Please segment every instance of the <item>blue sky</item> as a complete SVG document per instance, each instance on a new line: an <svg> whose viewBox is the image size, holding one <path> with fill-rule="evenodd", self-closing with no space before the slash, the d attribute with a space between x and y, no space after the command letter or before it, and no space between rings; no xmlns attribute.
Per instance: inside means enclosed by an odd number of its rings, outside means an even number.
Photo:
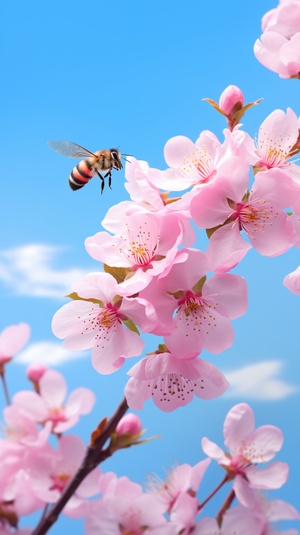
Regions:
<svg viewBox="0 0 300 535"><path fill-rule="evenodd" d="M1 100L2 104L1 159L2 188L1 195L0 285L1 305L0 329L23 320L31 325L32 336L23 361L31 354L65 374L70 390L78 386L90 386L97 394L97 407L75 429L87 442L91 430L104 415L110 415L120 400L126 380L126 368L111 376L100 376L92 369L89 354L66 354L51 332L51 317L64 302L72 280L100 266L85 253L84 239L101 230L101 221L110 206L127 198L123 171L113 174L113 191L108 190L100 197L99 181L94 180L79 192L72 192L68 185L68 176L75 162L48 149L46 141L58 138L73 141L93 150L119 145L121 151L148 161L151 167L165 168L163 148L168 138L181 134L196 140L202 130L210 129L222 140L223 120L202 98L209 97L217 100L225 87L232 83L242 88L247 103L263 97L262 103L249 111L243 119L244 128L254 137L265 117L275 109L292 107L299 116L299 80L283 81L258 63L253 54L253 44L259 35L262 14L276 5L276 0L260 2L232 0L216 3L195 0L91 1L83 3L76 0L14 3L5 0L2 5L1 30L2 69ZM231 390L220 399L208 403L198 400L172 414L164 414L148 402L140 415L149 436L160 434L163 438L141 447L117 454L103 468L145 483L148 473L157 472L161 475L175 462L192 464L203 458L199 441L203 435L222 444L222 422L231 406L242 401L248 402L255 411L257 425L274 424L283 430L285 441L277 460L289 461L291 470L289 481L279 492L271 495L289 501L299 508L299 466L297 448L299 433L299 298L282 286L283 277L300 264L299 250L295 249L279 258L267 259L252 250L235 271L247 279L249 290L249 312L234 322L235 344L221 356L202 354L221 369L232 383ZM24 377L25 364L20 361L11 365L8 375L11 392L27 387ZM76 535L82 534L82 524L63 518L50 532L59 535L66 526ZM206 479L208 493L221 476L216 469ZM218 504L214 502L206 514L213 514ZM154 349L149 336L147 348Z"/></svg>

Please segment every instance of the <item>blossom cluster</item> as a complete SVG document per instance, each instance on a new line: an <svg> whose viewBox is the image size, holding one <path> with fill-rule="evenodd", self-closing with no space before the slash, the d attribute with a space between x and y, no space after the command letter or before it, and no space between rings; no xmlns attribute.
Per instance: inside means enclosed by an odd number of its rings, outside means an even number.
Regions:
<svg viewBox="0 0 300 535"><path fill-rule="evenodd" d="M101 264L99 270L85 276L73 285L69 296L72 300L54 314L52 326L55 335L64 339L63 346L75 350L92 349L92 364L100 374L109 374L119 370L126 359L141 356L145 344L140 334L150 334L160 338L152 352L137 362L128 372L130 378L125 388L125 395L130 408L141 409L145 400L151 397L160 410L170 411L191 401L194 395L206 400L222 395L228 387L228 381L215 366L202 358L202 350L218 355L233 345L234 335L232 321L242 316L247 310L247 286L244 278L231 272L252 248L268 257L279 256L300 243L300 168L292 159L300 150L298 117L292 109L273 111L259 127L257 142L238 123L245 111L260 101L245 105L243 93L235 86L229 86L222 94L218 103L207 99L226 119L228 124L221 142L212 131L203 131L195 142L184 136L173 137L165 145L164 154L168 168L164 170L151 168L147 162L129 157L125 168L126 187L131 199L110 207L102 223L104 229L85 240L85 247L90 256ZM206 231L209 241L205 251L196 248L195 226ZM290 276L284 282L294 292L295 275Z"/></svg>
<svg viewBox="0 0 300 535"><path fill-rule="evenodd" d="M269 11L263 16L262 23L262 28L263 32L260 38L255 42L254 49L255 56L265 67L279 74L281 78L300 78L300 57L299 53L300 43L300 4L299 0L280 0L279 5Z"/></svg>
<svg viewBox="0 0 300 535"><path fill-rule="evenodd" d="M275 521L282 520L300 520L300 515L292 505L281 500L267 501L262 491L282 488L288 477L288 465L284 462L272 460L282 447L283 437L280 429L269 424L255 429L254 413L249 405L242 403L233 407L226 416L224 424L225 451L205 436L202 440L202 449L206 457L193 466L185 463L172 468L163 481L157 476L151 476L146 489L124 476L118 477L112 472L105 473L98 467L91 469L63 508L63 514L74 519L84 517L85 534L127 534L188 535L192 533L202 535L236 533L240 535L263 535L270 532ZM93 393L87 388L77 388L66 399L66 382L61 374L42 365L32 363L27 370L27 377L32 382L33 390L17 392L3 412L4 436L0 441L0 535L10 535L18 526L20 518L44 509L60 500L67 486L82 468L83 460L86 456L86 448L83 442L76 434L64 434L75 425L80 416L91 411L95 400ZM136 414L128 413L121 418L110 436L110 455L118 450L144 442L138 440L143 433L140 419ZM28 338L29 328L25 323L5 329L0 337L3 360L21 348ZM208 496L204 494L202 480L212 461L216 461L225 472L222 482ZM215 518L206 516L205 506L223 486L229 488L227 507L222 506ZM29 535L33 530L21 527L17 532L21 535ZM92 443L95 445L97 431L92 434ZM288 535L297 535L296 530L290 530Z"/></svg>

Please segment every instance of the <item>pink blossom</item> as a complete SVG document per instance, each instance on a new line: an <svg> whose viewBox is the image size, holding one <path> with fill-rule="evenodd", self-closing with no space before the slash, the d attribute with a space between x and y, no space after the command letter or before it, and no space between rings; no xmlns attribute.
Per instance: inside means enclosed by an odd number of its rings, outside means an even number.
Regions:
<svg viewBox="0 0 300 535"><path fill-rule="evenodd" d="M39 383L40 393L28 391L20 391L16 393L13 399L13 404L22 412L37 422L52 422L52 431L59 434L75 425L79 420L80 415L86 414L90 412L95 402L95 395L91 390L83 387L75 389L69 396L66 402L64 402L66 396L67 390L65 379L59 372L49 369L44 374Z"/></svg>
<svg viewBox="0 0 300 535"><path fill-rule="evenodd" d="M167 275L151 282L152 283L140 294L147 299L152 299L156 307L159 321L153 332L157 334L165 334L164 340L167 347L172 353L181 358L186 358L201 352L203 348L214 353L220 353L232 345L234 336L231 321L245 313L247 309L247 288L245 280L237 275L215 275L206 279L206 274L209 270L209 264L204 253L200 251L191 249L182 249L176 258L172 267ZM199 283L203 277L202 283L199 288ZM176 310L176 316L172 316Z"/></svg>
<svg viewBox="0 0 300 535"><path fill-rule="evenodd" d="M262 21L262 28L264 32L269 31L273 31L278 33L288 38L289 38L300 30L300 5L298 0L286 0L280 2L277 7L269 11L263 16Z"/></svg>
<svg viewBox="0 0 300 535"><path fill-rule="evenodd" d="M9 361L15 354L19 352L22 348L28 341L30 334L30 328L28 324L24 323L19 323L21 324L8 326L0 334L0 363L4 363Z"/></svg>
<svg viewBox="0 0 300 535"><path fill-rule="evenodd" d="M138 333L126 327L126 323L129 319L133 325L137 324L144 331L151 331L156 324L157 318L153 306L143 299L135 298L120 297L120 287L112 276L107 273L90 273L72 286L73 291L81 297L65 305L57 311L53 318L52 327L54 334L61 338L65 338L63 345L70 349L79 350L92 348L92 364L99 373L108 374L117 371L122 365L125 359L140 355L145 345Z"/></svg>
<svg viewBox="0 0 300 535"><path fill-rule="evenodd" d="M251 508L255 506L256 500L254 489L276 489L281 487L286 481L288 477L288 464L281 462L273 462L265 468L257 469L257 465L270 461L282 447L283 437L280 429L271 425L262 426L255 430L253 410L246 404L242 403L233 407L225 417L224 428L225 445L230 449L226 453L218 446L205 437L201 440L203 451L210 457L214 459L227 470L229 479L234 479L233 489L237 498L242 505Z"/></svg>
<svg viewBox="0 0 300 535"><path fill-rule="evenodd" d="M164 171L160 171L156 169L151 169L148 176L149 180L156 186L162 189L174 191L180 191L194 186L208 183L215 177L220 166L223 160L223 150L221 144L215 135L209 131L203 131L195 143L185 136L177 136L172 138L166 143L164 151L165 159L170 168Z"/></svg>
<svg viewBox="0 0 300 535"><path fill-rule="evenodd" d="M271 70L278 73L281 78L299 77L300 63L299 47L300 31L300 7L298 1L288 0L279 4L276 8L271 10L265 14L262 20L262 27L263 33L260 39L257 39L254 46L254 53L257 59L265 66Z"/></svg>
<svg viewBox="0 0 300 535"><path fill-rule="evenodd" d="M103 493L103 498L91 502L85 521L85 535L97 535L101 533L113 535L119 535L120 531L124 533L131 533L137 535L146 535L151 534L160 535L176 535L174 531L170 532L165 530L167 522L163 515L163 507L154 495L143 493L142 488L125 477L117 479L115 475L111 473L101 476L100 481L100 489Z"/></svg>
<svg viewBox="0 0 300 535"><path fill-rule="evenodd" d="M271 169L263 173L257 173L254 184L248 195L247 190L249 180L244 162L238 158L232 158L233 171L231 177L227 176L217 183L211 184L197 193L191 202L191 213L198 227L210 229L220 226L212 235L207 251L208 258L214 271L225 271L235 266L245 255L252 245L259 253L270 257L279 255L287 251L293 244L295 240L295 231L287 213L281 211L289 207L295 194L295 189L292 182L286 174L279 169ZM241 229L245 232L251 244L245 242L240 233Z"/></svg>
<svg viewBox="0 0 300 535"><path fill-rule="evenodd" d="M162 481L156 478L154 479L150 479L150 488L157 498L164 506L164 510L170 514L176 508L176 504L182 495L187 494L194 499L198 507L198 502L195 498L204 475L211 461L210 459L206 459L193 466L187 464L183 464L175 467L167 476L166 480Z"/></svg>
<svg viewBox="0 0 300 535"><path fill-rule="evenodd" d="M181 406L185 405L191 401L195 395L203 399L210 399L221 396L229 386L229 384L223 375L215 366L199 358L183 359L177 357L168 352L160 352L151 354L146 358L137 363L128 373L131 377L126 386L124 392L129 406L135 410L142 410L144 401L152 397L154 402L157 407L166 412L170 412Z"/></svg>
<svg viewBox="0 0 300 535"><path fill-rule="evenodd" d="M114 237L105 232L100 232L84 241L89 254L95 259L106 264L119 268L125 268L127 274L124 281L120 283L118 289L120 295L131 295L139 291L147 285L153 277L161 273L169 266L176 254L178 247L182 242L186 231L186 222L182 223L182 218L176 214L160 215L149 213L136 213L120 222L119 235Z"/></svg>
<svg viewBox="0 0 300 535"><path fill-rule="evenodd" d="M74 435L65 435L59 439L57 451L48 444L44 449L37 452L29 451L26 460L29 485L37 497L47 503L55 503L79 467L84 457L86 449L82 440L78 437ZM99 493L99 477L101 473L100 469L96 468L90 473L80 485L68 502L63 511L67 515L74 518L78 518L86 513L88 505L85 499Z"/></svg>
<svg viewBox="0 0 300 535"><path fill-rule="evenodd" d="M3 414L6 425L4 429L5 438L7 442L8 449L10 449L8 444L13 445L13 451L17 451L21 454L27 447L42 446L47 440L51 432L52 426L50 423L40 430L35 419L30 414L26 414L22 409L23 408L13 404L4 408Z"/></svg>
<svg viewBox="0 0 300 535"><path fill-rule="evenodd" d="M300 266L298 266L295 270L287 275L286 276L283 281L284 286L293 293L299 295L300 293Z"/></svg>
<svg viewBox="0 0 300 535"><path fill-rule="evenodd" d="M294 111L290 108L287 108L287 113L279 109L275 110L264 120L259 129L256 153L256 160L254 164L256 170L260 171L278 168L292 176L299 185L300 177L300 167L290 160L295 153L294 149L297 142L299 133L298 118Z"/></svg>

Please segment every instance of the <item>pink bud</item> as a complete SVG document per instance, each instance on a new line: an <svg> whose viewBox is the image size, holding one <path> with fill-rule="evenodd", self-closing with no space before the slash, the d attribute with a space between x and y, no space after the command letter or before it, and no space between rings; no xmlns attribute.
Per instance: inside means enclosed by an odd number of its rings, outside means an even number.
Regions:
<svg viewBox="0 0 300 535"><path fill-rule="evenodd" d="M48 368L43 364L41 363L33 363L28 366L28 367L26 371L26 376L27 374L28 379L35 383L38 383L45 372Z"/></svg>
<svg viewBox="0 0 300 535"><path fill-rule="evenodd" d="M136 415L132 413L129 413L122 417L118 424L116 428L116 432L118 436L125 435L123 434L137 435L141 432L142 428L142 424L140 418Z"/></svg>
<svg viewBox="0 0 300 535"><path fill-rule="evenodd" d="M219 102L219 106L222 111L228 116L230 116L233 110L240 109L244 106L244 96L241 90L237 86L233 85L229 85L223 92L220 97Z"/></svg>

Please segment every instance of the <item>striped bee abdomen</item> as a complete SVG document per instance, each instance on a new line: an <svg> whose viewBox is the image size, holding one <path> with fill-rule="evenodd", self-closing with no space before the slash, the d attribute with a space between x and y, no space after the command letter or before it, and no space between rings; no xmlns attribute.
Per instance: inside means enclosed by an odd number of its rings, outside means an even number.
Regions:
<svg viewBox="0 0 300 535"><path fill-rule="evenodd" d="M77 190L82 188L95 174L95 172L88 160L81 160L73 169L69 177L69 185L72 190Z"/></svg>

